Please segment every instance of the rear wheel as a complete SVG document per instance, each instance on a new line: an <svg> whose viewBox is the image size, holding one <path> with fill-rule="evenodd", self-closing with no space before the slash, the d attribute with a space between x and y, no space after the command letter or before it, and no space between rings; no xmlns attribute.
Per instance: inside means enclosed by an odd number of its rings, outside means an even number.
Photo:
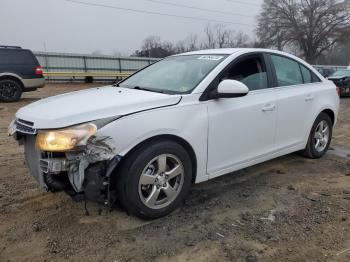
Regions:
<svg viewBox="0 0 350 262"><path fill-rule="evenodd" d="M17 101L21 98L22 92L22 86L18 81L10 79L3 79L5 80L0 80L0 101L5 102L13 102Z"/></svg>
<svg viewBox="0 0 350 262"><path fill-rule="evenodd" d="M136 150L129 155L119 171L117 185L118 198L123 207L131 213L142 218L147 219L157 218L168 214L178 207L184 199L188 192L190 187L192 175L192 166L190 157L185 149L180 145L171 141L159 141L152 144L141 147Z"/></svg>
<svg viewBox="0 0 350 262"><path fill-rule="evenodd" d="M331 142L333 125L329 115L325 113L321 113L317 118L314 123L310 133L307 145L305 149L301 153L305 156L311 158L321 158L327 151Z"/></svg>

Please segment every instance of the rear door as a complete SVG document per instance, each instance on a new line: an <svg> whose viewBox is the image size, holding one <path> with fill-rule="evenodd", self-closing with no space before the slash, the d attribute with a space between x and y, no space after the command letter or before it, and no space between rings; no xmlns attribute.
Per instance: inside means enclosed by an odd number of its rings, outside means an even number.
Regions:
<svg viewBox="0 0 350 262"><path fill-rule="evenodd" d="M310 126L314 121L315 109L315 103L320 86L318 77L312 73L309 69L295 60L285 56L273 54L271 54L270 57L271 66L273 70L275 81L277 100L277 119L276 138L275 142L277 151L295 147L297 150L304 146L305 138L308 134Z"/></svg>

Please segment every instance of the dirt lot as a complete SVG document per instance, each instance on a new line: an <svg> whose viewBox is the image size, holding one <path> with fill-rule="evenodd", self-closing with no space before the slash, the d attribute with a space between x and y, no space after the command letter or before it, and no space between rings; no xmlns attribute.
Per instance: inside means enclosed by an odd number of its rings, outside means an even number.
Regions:
<svg viewBox="0 0 350 262"><path fill-rule="evenodd" d="M309 160L293 154L194 186L183 207L167 217L152 221L142 221L119 210L108 213L104 211L99 215L99 206L88 202L89 217L85 215L84 204L75 202L63 193L54 194L41 191L34 180L29 174L24 164L23 151L12 138L7 137L7 126L18 108L43 97L89 87L85 85L47 85L43 90L26 94L20 102L0 105L0 261L54 261L58 260L79 261L276 261L350 261L350 99L341 99L341 110L332 145L332 150L321 160Z"/></svg>

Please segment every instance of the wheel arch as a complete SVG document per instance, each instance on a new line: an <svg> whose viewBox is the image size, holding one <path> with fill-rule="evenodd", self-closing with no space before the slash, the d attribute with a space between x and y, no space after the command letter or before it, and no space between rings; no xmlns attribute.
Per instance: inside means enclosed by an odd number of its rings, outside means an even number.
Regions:
<svg viewBox="0 0 350 262"><path fill-rule="evenodd" d="M22 80L21 81L21 77L15 74L11 73L3 73L5 74L0 74L0 81L3 80L9 79L12 80L17 81L21 86L23 90L24 88L24 84Z"/></svg>
<svg viewBox="0 0 350 262"><path fill-rule="evenodd" d="M323 113L327 114L331 119L333 126L335 123L335 115L334 111L328 108L329 109L324 109L324 110L320 112L320 114Z"/></svg>
<svg viewBox="0 0 350 262"><path fill-rule="evenodd" d="M164 134L160 135L156 135L148 138L140 142L129 150L122 158L120 165L121 164L123 163L121 162L128 158L128 156L141 147L146 146L148 145L146 144L151 144L162 140L173 141L179 144L184 147L184 148L190 156L192 164L192 183L194 183L196 179L197 173L197 159L196 154L193 148L190 143L183 138L179 136L170 134Z"/></svg>
<svg viewBox="0 0 350 262"><path fill-rule="evenodd" d="M324 107L326 108L321 109L314 117L313 121L309 127L308 128L306 137L305 135L304 143L302 143L306 146L309 136L310 133L313 125L317 118L321 113L326 113L331 119L333 126L335 125L336 121L336 114L334 110L329 107Z"/></svg>

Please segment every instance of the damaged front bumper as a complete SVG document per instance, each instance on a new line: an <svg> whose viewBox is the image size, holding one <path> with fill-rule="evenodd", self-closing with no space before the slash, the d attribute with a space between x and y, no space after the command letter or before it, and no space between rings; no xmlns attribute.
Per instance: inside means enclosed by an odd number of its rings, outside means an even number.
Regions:
<svg viewBox="0 0 350 262"><path fill-rule="evenodd" d="M9 135L11 135L20 142L24 144L26 162L31 174L38 182L41 187L49 191L65 191L71 195L84 194L87 199L103 203L110 206L112 201L111 196L111 176L121 159L121 157L115 154L115 149L111 144L110 138L106 137L99 137L95 136L90 138L85 146L81 147L75 151L71 151L62 153L42 152L36 149L35 145L36 135L36 130L24 123L26 126L24 129L23 124L16 121L9 126Z"/></svg>

